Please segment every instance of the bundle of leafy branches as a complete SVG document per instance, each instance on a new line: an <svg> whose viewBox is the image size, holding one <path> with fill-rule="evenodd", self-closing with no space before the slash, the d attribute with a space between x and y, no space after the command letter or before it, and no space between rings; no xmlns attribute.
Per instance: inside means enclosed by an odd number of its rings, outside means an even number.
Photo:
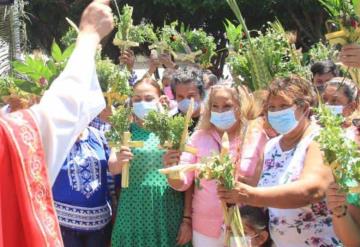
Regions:
<svg viewBox="0 0 360 247"><path fill-rule="evenodd" d="M42 96L45 91L49 88L52 83L59 75L63 70L74 49L74 45L69 46L63 52L55 41L54 41L52 45L51 56L47 57L40 52L25 55L24 61L14 61L12 64L14 73L7 78L1 79L1 85L11 85L12 92L8 90L1 90L3 95L5 93L16 93L20 97L29 94L31 95Z"/></svg>
<svg viewBox="0 0 360 247"><path fill-rule="evenodd" d="M206 164L201 166L198 177L197 177L195 182L198 188L200 185L200 180L202 179L211 180L215 180L222 184L226 189L230 190L234 189L235 185L235 168L233 163L229 155L227 155L221 158L217 155L213 155L213 156L202 161Z"/></svg>
<svg viewBox="0 0 360 247"><path fill-rule="evenodd" d="M126 69L120 69L120 67L112 62L108 57L104 59L97 59L96 63L98 79L102 89L103 93L111 93L113 97L113 103L117 102L118 103L123 104L126 99L132 94L132 89L129 84L128 81L130 77L130 72Z"/></svg>
<svg viewBox="0 0 360 247"><path fill-rule="evenodd" d="M12 90L10 90L14 87L14 83L12 79L13 78L7 77L0 77L0 103L4 103L3 100L4 100L3 97L8 96L10 95Z"/></svg>
<svg viewBox="0 0 360 247"><path fill-rule="evenodd" d="M146 117L144 123L144 128L152 132L157 135L160 141L160 145L165 148L169 148L179 150L180 148L182 136L185 126L185 117L180 115L174 116L169 115L168 111L161 112L157 111L151 111Z"/></svg>
<svg viewBox="0 0 360 247"><path fill-rule="evenodd" d="M279 22L269 23L264 33L259 31L256 32L256 36L245 39L243 38L242 33L243 27L240 25L236 27L236 26L228 22L226 28L227 34L231 47L234 47L234 51L228 59L232 72L235 77L241 77L243 81L240 82L243 83L253 90L264 88L273 78L280 76L285 76L291 74L297 74L304 77L309 77L308 68L304 66L301 52L297 51L292 42L291 38L291 34L286 33L282 26Z"/></svg>
<svg viewBox="0 0 360 247"><path fill-rule="evenodd" d="M214 55L216 55L216 45L215 40L213 36L209 35L202 29L198 29L190 30L189 29L184 32L184 37L190 48L193 52L199 51L203 52L196 58L196 62L198 62L202 67L206 68L211 66L211 60Z"/></svg>
<svg viewBox="0 0 360 247"><path fill-rule="evenodd" d="M200 179L213 180L222 185L228 190L234 189L236 184L235 167L229 152L230 145L229 140L227 133L225 133L222 138L220 154L215 154L211 157L203 159L202 163L198 168L198 175L195 181L196 186L201 189L200 184ZM231 239L234 239L234 243L236 247L247 247L248 245L245 239L245 235L240 213L238 205L227 205L223 201L222 206L224 216L224 220L226 227L225 238L225 242L226 246L231 246ZM228 231L230 227L231 231Z"/></svg>
<svg viewBox="0 0 360 247"><path fill-rule="evenodd" d="M110 145L110 146L114 146L119 147L123 141L123 133L127 131L129 131L131 120L131 116L132 112L131 108L124 105L122 105L113 111L112 117L111 115L109 119L111 126L112 126L110 131L106 133L106 136Z"/></svg>
<svg viewBox="0 0 360 247"><path fill-rule="evenodd" d="M344 192L360 192L360 155L357 144L353 141L347 138L343 129L341 126L344 120L343 117L334 115L322 104L317 110L318 119L323 128L316 140L318 141L324 154L325 162L331 167L337 183L338 183ZM354 187L354 183L358 185Z"/></svg>
<svg viewBox="0 0 360 247"><path fill-rule="evenodd" d="M325 8L328 12L331 17L331 19L333 26L328 27L329 31L344 30L346 33L345 37L348 43L353 43L357 41L360 37L360 32L356 32L360 24L360 0L318 0Z"/></svg>
<svg viewBox="0 0 360 247"><path fill-rule="evenodd" d="M132 27L129 32L129 39L135 41L139 43L146 43L150 44L154 43L158 41L158 38L155 31L154 32L154 27L152 23L146 22L141 22L140 24Z"/></svg>
<svg viewBox="0 0 360 247"><path fill-rule="evenodd" d="M185 60L189 60L191 62L196 62L205 67L209 67L211 64L211 59L216 53L216 44L213 36L207 34L204 30L200 29L193 29L185 28L184 24L180 24L176 21L169 24L165 24L158 32L159 39L160 41L156 48L158 48L158 52L169 52L179 56L182 54L186 54L191 56L185 56Z"/></svg>

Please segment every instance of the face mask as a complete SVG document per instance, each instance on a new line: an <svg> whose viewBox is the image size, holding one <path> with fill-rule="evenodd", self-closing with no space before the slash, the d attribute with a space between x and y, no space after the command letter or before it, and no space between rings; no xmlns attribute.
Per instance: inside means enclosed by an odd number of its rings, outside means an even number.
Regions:
<svg viewBox="0 0 360 247"><path fill-rule="evenodd" d="M153 110L158 111L158 106L156 101L154 100L150 102L148 102L144 101L133 103L133 111L134 113L139 119L144 120L148 113Z"/></svg>
<svg viewBox="0 0 360 247"><path fill-rule="evenodd" d="M288 133L295 129L296 128L298 124L298 119L297 121L295 115L295 111L291 106L290 108L283 110L274 112L268 111L268 120L273 129L278 133L283 135Z"/></svg>
<svg viewBox="0 0 360 247"><path fill-rule="evenodd" d="M337 115L341 115L343 114L343 110L344 106L340 105L326 105L326 107L330 110L332 114Z"/></svg>
<svg viewBox="0 0 360 247"><path fill-rule="evenodd" d="M187 113L188 110L190 106L191 100L186 98L186 99L181 100L183 101L178 102L178 109L183 113ZM198 110L200 106L198 102L196 101L194 101L194 112L196 112Z"/></svg>
<svg viewBox="0 0 360 247"><path fill-rule="evenodd" d="M165 95L171 100L175 99L174 98L174 96L171 89L171 86L166 86L168 87L164 87L163 92L164 90Z"/></svg>
<svg viewBox="0 0 360 247"><path fill-rule="evenodd" d="M210 122L219 129L224 130L226 130L232 127L236 122L237 121L233 110L230 110L230 111L219 113L215 112L211 112L211 117Z"/></svg>

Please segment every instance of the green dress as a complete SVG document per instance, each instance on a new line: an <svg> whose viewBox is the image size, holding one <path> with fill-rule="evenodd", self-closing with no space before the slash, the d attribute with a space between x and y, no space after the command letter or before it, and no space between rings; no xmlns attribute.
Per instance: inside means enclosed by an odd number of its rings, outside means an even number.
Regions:
<svg viewBox="0 0 360 247"><path fill-rule="evenodd" d="M171 247L176 246L176 239L183 215L183 193L178 192L169 187L166 177L158 172L158 168L162 168L162 157L164 152L158 148L159 142L158 138L152 133L148 132L134 124L131 125L132 140L140 141L144 141L144 148L135 148L132 150L134 157L130 166L129 188L122 189L120 196L115 224L112 235L112 246L121 247Z"/></svg>

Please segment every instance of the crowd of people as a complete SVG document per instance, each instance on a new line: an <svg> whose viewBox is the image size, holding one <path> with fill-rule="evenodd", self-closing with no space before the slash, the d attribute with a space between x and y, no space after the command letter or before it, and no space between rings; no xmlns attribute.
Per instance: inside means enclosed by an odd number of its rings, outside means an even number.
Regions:
<svg viewBox="0 0 360 247"><path fill-rule="evenodd" d="M6 165L2 167L0 240L0 246L48 246L89 247L93 246L152 247L192 246L197 247L223 247L225 239L224 218L221 202L239 205L246 234L253 247L347 246L354 247L360 246L360 215L359 194L341 192L329 167L324 162L321 150L315 139L321 129L313 112L321 100L332 113L344 117L343 127L347 137L360 144L360 121L346 121L359 109L359 88L351 79L340 77L339 68L331 61L319 61L312 66L313 82L295 75L275 78L265 90L251 92L244 86L236 86L231 78L223 79L195 65L179 66L166 54L150 59L149 70L143 78L137 78L133 70L135 58L132 51L124 51L120 60L132 74L129 83L134 91L128 102L133 114L130 130L133 141L141 141L145 144L140 148L118 147L119 151L110 148L105 136L110 129L111 104L106 107L95 73L95 51L98 44L112 29L112 13L105 0L94 0L83 13L76 48L65 70L38 104L27 110L12 112L17 106L6 106L0 114L0 162ZM232 161L236 166L236 189L228 190L211 180L200 179L200 186L193 186L199 172L191 171L176 179L160 174L159 169L180 164L195 164L221 150L221 137L226 132L229 136ZM193 99L194 105L188 145L197 149L196 154L160 148L158 136L144 128L144 119L150 111L158 111L165 106L173 116L186 114ZM340 61L347 66L360 67L360 45L344 46L339 56ZM33 151L39 154L39 161L24 159L29 151L21 148L26 142L42 144ZM130 162L130 180L129 188L120 188L122 166ZM31 183L27 181L28 172L22 172L27 166L47 169ZM42 204L35 205L38 185L43 178L43 194L47 195ZM23 130L29 121L33 135L24 132L26 138L12 134ZM161 80L156 80L153 75L159 66L165 68ZM48 218L42 218L33 212L44 209ZM10 187L15 187L15 197L10 195Z"/></svg>

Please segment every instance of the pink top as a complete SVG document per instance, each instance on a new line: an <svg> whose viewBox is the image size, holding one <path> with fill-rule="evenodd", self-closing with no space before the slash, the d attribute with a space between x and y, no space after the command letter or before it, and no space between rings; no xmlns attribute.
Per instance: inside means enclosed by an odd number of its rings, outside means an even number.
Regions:
<svg viewBox="0 0 360 247"><path fill-rule="evenodd" d="M201 179L200 183L201 189L195 188L192 204L193 212L193 229L198 232L209 237L218 238L221 234L221 227L223 224L223 215L220 201L217 195L217 187L215 181L209 181ZM266 134L257 128L252 128L251 133L245 142L243 149L244 151L241 158L241 164L239 169L239 173L244 176L253 176L259 159L263 156L263 149L267 140ZM185 152L181 157L181 163L193 164L194 163L200 162L202 157L210 156L214 153L218 153L220 147L221 139L218 133L215 131L198 130L191 136L189 145L197 148L198 154L194 155ZM186 176L183 187L179 191L186 191L193 183L197 172L188 172ZM237 138L230 141L230 152L233 157L236 156L237 150L242 138Z"/></svg>

